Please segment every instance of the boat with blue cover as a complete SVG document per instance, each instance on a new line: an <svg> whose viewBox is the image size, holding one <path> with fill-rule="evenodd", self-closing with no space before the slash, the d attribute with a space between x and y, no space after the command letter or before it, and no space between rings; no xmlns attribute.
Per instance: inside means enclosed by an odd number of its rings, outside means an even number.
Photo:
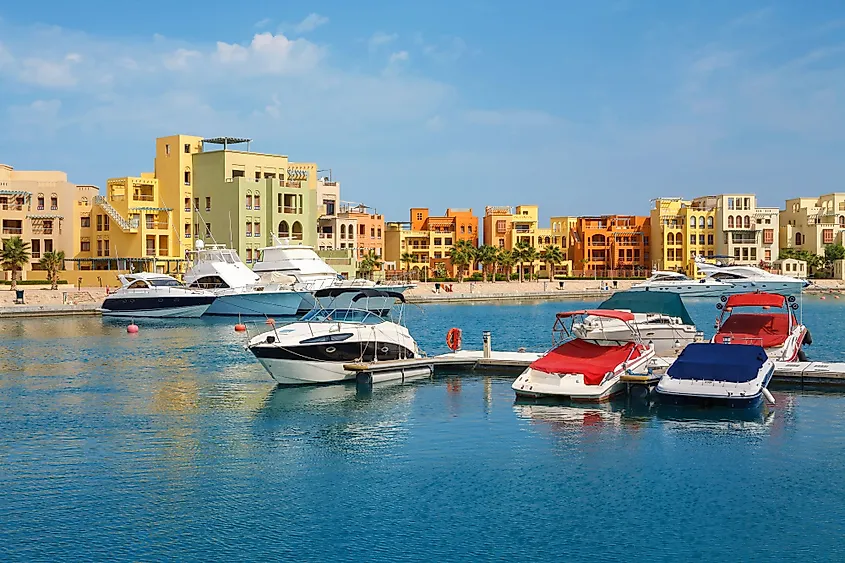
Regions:
<svg viewBox="0 0 845 563"><path fill-rule="evenodd" d="M734 408L758 407L764 396L771 402L775 402L766 388L774 372L774 363L760 345L738 344L694 343L687 346L669 368L658 384L656 390L662 403L719 405Z"/></svg>

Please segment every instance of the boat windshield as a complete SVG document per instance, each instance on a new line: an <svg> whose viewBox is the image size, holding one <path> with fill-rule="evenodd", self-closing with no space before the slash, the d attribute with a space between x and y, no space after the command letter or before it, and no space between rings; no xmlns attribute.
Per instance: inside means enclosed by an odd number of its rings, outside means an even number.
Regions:
<svg viewBox="0 0 845 563"><path fill-rule="evenodd" d="M366 324L378 324L384 322L384 319L372 312L360 309L316 309L311 311L302 317L301 321L308 322L342 322Z"/></svg>
<svg viewBox="0 0 845 563"><path fill-rule="evenodd" d="M158 279L154 279L156 278L147 280L150 285L157 287L182 287L182 283L175 279L162 278Z"/></svg>

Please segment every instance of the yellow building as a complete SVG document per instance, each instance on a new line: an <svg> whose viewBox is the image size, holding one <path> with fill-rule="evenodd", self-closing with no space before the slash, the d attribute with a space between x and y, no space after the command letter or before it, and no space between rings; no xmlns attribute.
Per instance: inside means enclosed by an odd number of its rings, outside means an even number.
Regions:
<svg viewBox="0 0 845 563"><path fill-rule="evenodd" d="M556 271L568 274L571 270L571 264L567 251L568 247L563 244L564 238L562 223L558 221L556 231L556 224L553 217L550 228L539 227L539 208L535 205L519 205L514 208L503 206L489 206L485 208L483 240L484 244L507 250L512 250L520 243L526 243L536 249L538 254L550 245L559 246L564 257L564 262L556 266ZM537 273L542 277L548 277L547 264L538 258L531 264L526 264L526 272Z"/></svg>
<svg viewBox="0 0 845 563"><path fill-rule="evenodd" d="M780 234L779 232L780 248L792 248L798 250L804 250L819 255L823 255L825 246L832 244L843 244L845 237L845 193L831 193L819 197L805 198L795 198L786 201L785 208L779 214Z"/></svg>
<svg viewBox="0 0 845 563"><path fill-rule="evenodd" d="M716 254L718 238L721 234L717 228L717 205L707 205L703 198L690 201L679 198L661 198L654 200L654 207L651 211L651 229L650 252L653 269L684 272L690 275L696 275L695 260L697 256L712 257Z"/></svg>
<svg viewBox="0 0 845 563"><path fill-rule="evenodd" d="M478 246L478 218L473 215L472 209L447 209L444 216L432 216L427 208L410 208L410 222L390 222L385 225L384 250L385 262L393 263L401 269L410 271L421 278L430 277L440 268L444 269L447 275L452 276L456 275L456 270L449 257L451 249L459 239L467 241L473 246ZM414 262L410 265L400 258L407 253L414 256Z"/></svg>
<svg viewBox="0 0 845 563"><path fill-rule="evenodd" d="M191 236L193 189L192 156L200 151L202 139L194 136L177 135L156 139L155 173L108 179L105 194L94 197L88 220L81 225L79 246L80 251L76 256L80 269L147 271L156 271L164 273L183 273L186 267L185 254L192 247Z"/></svg>

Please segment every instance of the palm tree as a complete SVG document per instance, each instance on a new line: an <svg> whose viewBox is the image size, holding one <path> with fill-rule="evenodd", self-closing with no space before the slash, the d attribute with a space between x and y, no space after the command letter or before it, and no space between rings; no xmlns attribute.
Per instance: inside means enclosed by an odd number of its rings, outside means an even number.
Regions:
<svg viewBox="0 0 845 563"><path fill-rule="evenodd" d="M523 240L518 242L512 252L519 269L519 282L524 283L524 263L526 260L525 255L528 250L534 248L527 242Z"/></svg>
<svg viewBox="0 0 845 563"><path fill-rule="evenodd" d="M509 282L511 281L511 276L510 276L513 266L516 262L516 256L513 251L505 250L501 250L498 254L497 261L502 267L506 277L506 281Z"/></svg>
<svg viewBox="0 0 845 563"><path fill-rule="evenodd" d="M472 265L475 259L476 249L468 240L458 240L448 253L452 264L458 268L458 281L463 282L464 268Z"/></svg>
<svg viewBox="0 0 845 563"><path fill-rule="evenodd" d="M530 246L521 252L521 256L523 263L527 263L528 267L530 268L529 273L529 280L534 277L534 262L538 260L539 254L535 247ZM523 264L523 271L525 267Z"/></svg>
<svg viewBox="0 0 845 563"><path fill-rule="evenodd" d="M41 267L47 272L47 278L51 283L51 290L58 290L59 273L64 267L65 254L64 251L55 252L51 251L44 253L39 262Z"/></svg>
<svg viewBox="0 0 845 563"><path fill-rule="evenodd" d="M21 270L30 260L29 243L24 242L19 236L15 236L3 241L2 258L2 265L4 270L11 270L12 274L11 283L11 290L17 290L17 272Z"/></svg>
<svg viewBox="0 0 845 563"><path fill-rule="evenodd" d="M489 245L481 245L476 252L476 258L482 265L482 270L483 282L487 282L487 271L490 266L496 264L498 250L496 247ZM495 283L495 268L493 268L493 280Z"/></svg>
<svg viewBox="0 0 845 563"><path fill-rule="evenodd" d="M381 258L376 254L374 250L370 250L368 254L364 256L364 257L359 264L359 271L363 272L368 279L372 279L372 275L373 271L381 266L382 262Z"/></svg>
<svg viewBox="0 0 845 563"><path fill-rule="evenodd" d="M402 253L400 257L400 261L405 264L408 271L411 269L411 265L416 263L416 258L414 254L406 251L406 252Z"/></svg>
<svg viewBox="0 0 845 563"><path fill-rule="evenodd" d="M544 261L547 266L548 275L550 282L554 276L554 269L556 265L564 261L563 251L558 246L552 245L547 245L544 250L540 252L540 259Z"/></svg>

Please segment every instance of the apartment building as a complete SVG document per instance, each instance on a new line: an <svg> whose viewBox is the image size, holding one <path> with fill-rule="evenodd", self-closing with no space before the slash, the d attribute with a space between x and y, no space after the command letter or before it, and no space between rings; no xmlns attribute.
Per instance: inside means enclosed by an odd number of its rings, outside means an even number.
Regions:
<svg viewBox="0 0 845 563"><path fill-rule="evenodd" d="M655 200L650 216L651 237L650 242L650 267L657 270L669 270L683 272L695 276L695 259L700 256L713 257L717 254L717 241L720 235L717 231L716 207L712 205L708 207L705 200L686 200L679 198L660 198Z"/></svg>
<svg viewBox="0 0 845 563"><path fill-rule="evenodd" d="M529 244L539 253L549 246L560 246L564 259L563 263L555 265L556 269L568 274L571 270L571 262L568 256L568 241L564 229L570 226L567 218L552 218L550 228L540 227L538 205L519 205L514 208L503 206L489 206L485 208L483 240L484 244L507 250L513 250L519 244ZM538 257L532 264L525 264L526 272L533 274L537 273L542 277L548 277L547 264Z"/></svg>
<svg viewBox="0 0 845 563"><path fill-rule="evenodd" d="M478 218L473 215L472 209L447 209L444 216L431 216L428 208L410 208L410 222L390 222L385 225L384 253L386 261L401 265L401 269L407 269L421 273L426 269L429 276L439 268L443 268L449 276L455 275L456 271L449 258L449 252L457 240L467 240L474 246L478 246L479 237L478 228ZM415 263L408 265L400 259L406 253L414 255Z"/></svg>
<svg viewBox="0 0 845 563"><path fill-rule="evenodd" d="M786 200L785 209L779 212L779 240L780 248L791 248L808 251L820 255L824 255L824 247L830 244L841 244L845 243L843 232L845 232L845 193L831 193L816 197L803 197Z"/></svg>
<svg viewBox="0 0 845 563"><path fill-rule="evenodd" d="M646 273L650 265L650 249L651 221L650 217L621 215L607 215L603 216L578 217L574 229L571 233L572 241L569 253L576 270L580 270L590 275L632 275Z"/></svg>

